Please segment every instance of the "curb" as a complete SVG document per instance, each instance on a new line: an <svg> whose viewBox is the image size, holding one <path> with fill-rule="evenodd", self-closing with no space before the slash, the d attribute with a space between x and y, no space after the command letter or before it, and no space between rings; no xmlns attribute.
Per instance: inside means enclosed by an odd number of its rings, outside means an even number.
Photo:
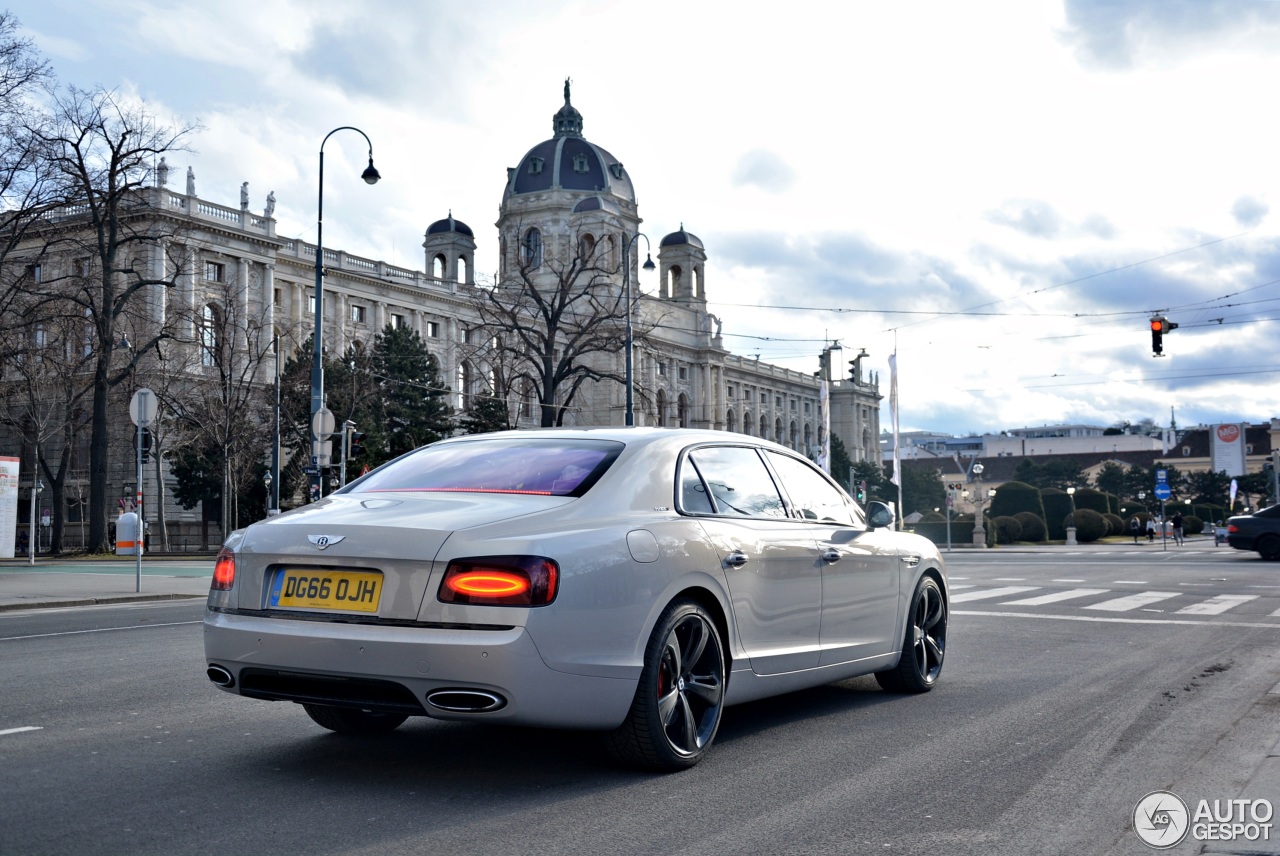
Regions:
<svg viewBox="0 0 1280 856"><path fill-rule="evenodd" d="M43 599L26 602L0 603L0 612L45 608L86 606L173 600L204 599L206 595L177 594L131 595L91 597L60 599Z"/></svg>

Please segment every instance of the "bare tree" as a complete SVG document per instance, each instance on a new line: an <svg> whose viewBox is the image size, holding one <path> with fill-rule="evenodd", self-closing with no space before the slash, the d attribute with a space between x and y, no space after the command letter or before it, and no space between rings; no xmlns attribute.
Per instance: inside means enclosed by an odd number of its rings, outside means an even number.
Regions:
<svg viewBox="0 0 1280 856"><path fill-rule="evenodd" d="M482 323L472 332L470 360L473 370L487 375L476 385L502 397L527 385L536 393L543 428L562 425L584 383L606 380L624 384L626 378L615 369L617 355L624 348L626 307L618 263L604 247L583 234L572 232L551 241L521 245L513 272L495 286L477 288L473 303Z"/></svg>
<svg viewBox="0 0 1280 856"><path fill-rule="evenodd" d="M70 261L65 276L42 277L23 296L29 311L46 318L50 307L71 304L71 311L88 321L92 345L89 469L90 484L88 550L99 551L107 546L107 474L110 437L108 407L112 388L133 376L138 365L170 332L153 321L179 271L165 262L161 239L177 232L178 222L166 216L152 181L152 163L160 154L180 149L193 126L171 127L158 122L145 106L128 104L109 90L84 91L72 88L54 97L50 114L27 125L58 192L58 205L45 208L40 222L27 234L39 240L38 259ZM113 362L113 347L125 326L138 337L127 363Z"/></svg>

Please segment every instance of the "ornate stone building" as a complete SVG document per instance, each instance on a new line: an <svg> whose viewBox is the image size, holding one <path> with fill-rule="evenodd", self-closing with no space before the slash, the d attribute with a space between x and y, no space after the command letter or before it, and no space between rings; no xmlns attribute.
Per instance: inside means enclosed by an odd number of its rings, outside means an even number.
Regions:
<svg viewBox="0 0 1280 856"><path fill-rule="evenodd" d="M637 328L646 331L635 344L636 424L699 427L766 437L815 457L822 439L819 374L828 379L830 424L853 460L879 460L879 378L862 370L860 357L849 377L840 370L839 350L827 350L809 374L729 353L723 344L721 320L708 311L708 295L717 288L711 256L701 239L682 225L656 242L658 289L652 293L639 293L640 244L634 240L642 223L631 178L619 158L584 137L582 115L572 106L566 82L563 105L553 118L553 136L529 149L508 174L495 227L501 280L524 258L563 251L566 241L589 238L606 258L617 260L616 287L623 288L623 257L636 301ZM270 384L275 366L268 347L274 335L288 354L313 333L315 245L277 236L273 193L261 214L248 208L247 186L236 208L199 198L190 169L184 193L168 187L166 165L160 164L151 209L178 224L164 241L156 242L147 261L157 281L176 278L176 288L151 287L137 329L125 331L132 341L146 341L148 329L178 323L178 340L199 343L201 315L233 315L239 320L238 345L265 358L256 379ZM463 409L469 395L487 393L489 370L468 337L479 321L472 296L479 286L475 278L476 233L451 212L425 229L423 270L401 268L343 250L325 248L324 340L329 353L342 352L352 342L369 340L387 325L414 328L437 358L452 389L454 408ZM564 422L571 425L624 425L625 388L615 381L597 381L578 394ZM124 496L134 479L132 445L122 440L114 444L108 490ZM171 532L187 531L201 519L201 511L183 511L167 496L167 522ZM511 414L519 427L537 426L538 408L523 400ZM76 531L72 514L64 543L74 549ZM621 377L624 355L617 353L608 369ZM26 453L20 443L6 443L0 454ZM173 538L178 546L192 543L189 536Z"/></svg>

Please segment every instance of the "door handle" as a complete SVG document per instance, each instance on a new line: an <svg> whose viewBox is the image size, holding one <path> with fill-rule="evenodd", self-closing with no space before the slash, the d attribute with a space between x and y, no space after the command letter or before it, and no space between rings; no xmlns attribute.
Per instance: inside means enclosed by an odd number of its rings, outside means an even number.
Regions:
<svg viewBox="0 0 1280 856"><path fill-rule="evenodd" d="M829 548L821 554L822 561L829 563L833 563L839 561L843 555L839 551L833 548Z"/></svg>
<svg viewBox="0 0 1280 856"><path fill-rule="evenodd" d="M725 563L733 568L739 568L745 565L749 560L748 556L744 553L740 551L735 551L726 556Z"/></svg>

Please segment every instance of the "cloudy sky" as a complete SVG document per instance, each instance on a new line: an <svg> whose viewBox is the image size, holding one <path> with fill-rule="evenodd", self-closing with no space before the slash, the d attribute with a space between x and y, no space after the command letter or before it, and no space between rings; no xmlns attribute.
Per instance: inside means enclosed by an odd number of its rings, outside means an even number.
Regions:
<svg viewBox="0 0 1280 856"><path fill-rule="evenodd" d="M1172 407L1179 426L1280 417L1280 238L1278 119L1268 93L1280 77L1280 2L1265 0L928 0L771 3L761 2L397 2L390 0L13 0L8 4L65 84L113 87L169 118L201 124L190 148L167 158L178 179L192 165L201 197L235 206L244 180L256 209L275 191L279 234L314 241L318 144L332 128L354 124L369 134L383 181L372 189L359 181L365 145L352 131L335 135L325 148L325 245L421 270L423 231L450 211L477 232L479 273L496 271L496 221L506 170L551 132L566 76L587 137L619 157L634 178L646 235L655 243L682 224L707 244L707 292L731 351L811 372L825 341L839 340L848 359L864 348L888 398L890 353L897 351L903 428L963 433L1059 423L1169 422ZM1165 357L1153 359L1147 319L1156 311L1181 325L1165 337Z"/></svg>

